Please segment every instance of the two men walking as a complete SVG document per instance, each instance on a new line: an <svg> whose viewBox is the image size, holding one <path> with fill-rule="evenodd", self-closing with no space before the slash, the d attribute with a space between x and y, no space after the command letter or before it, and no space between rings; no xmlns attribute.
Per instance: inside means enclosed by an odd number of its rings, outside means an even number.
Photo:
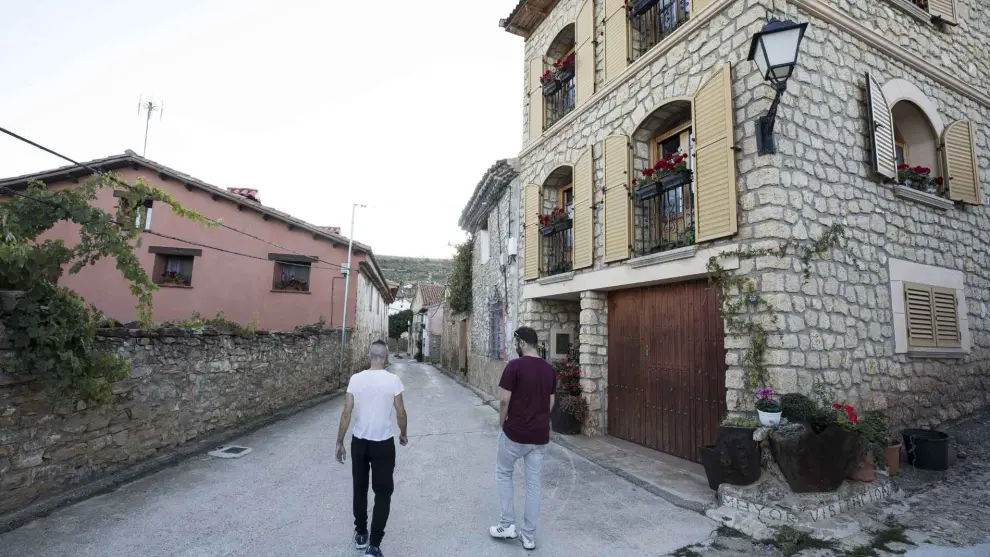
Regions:
<svg viewBox="0 0 990 557"><path fill-rule="evenodd" d="M518 358L510 361L504 371L499 385L500 414L496 466L496 484L500 505L499 523L488 531L494 539L521 539L524 549L534 549L540 511L542 461L548 450L550 427L550 414L556 386L556 377L551 365L537 355L537 333L529 327L521 327L512 335ZM407 417L402 398L403 386L399 378L386 370L388 363L388 349L384 342L377 341L370 348L371 368L353 376L350 380L338 431L336 458L342 464L346 458L344 437L353 420L351 452L353 482L354 544L359 549L366 549L365 556L382 557L380 547L389 515L396 453L392 423L394 414L400 429L399 441L404 447L407 443ZM522 527L517 531L514 512L513 473L515 464L520 459L524 460L526 492ZM369 481L375 496L369 537L367 509Z"/></svg>

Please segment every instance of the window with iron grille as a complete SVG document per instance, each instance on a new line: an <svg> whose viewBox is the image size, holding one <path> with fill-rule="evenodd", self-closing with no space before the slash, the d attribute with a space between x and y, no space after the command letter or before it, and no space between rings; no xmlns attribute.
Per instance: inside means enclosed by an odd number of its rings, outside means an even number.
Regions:
<svg viewBox="0 0 990 557"><path fill-rule="evenodd" d="M489 357L492 359L503 359L503 349L505 338L502 301L492 301L489 305Z"/></svg>

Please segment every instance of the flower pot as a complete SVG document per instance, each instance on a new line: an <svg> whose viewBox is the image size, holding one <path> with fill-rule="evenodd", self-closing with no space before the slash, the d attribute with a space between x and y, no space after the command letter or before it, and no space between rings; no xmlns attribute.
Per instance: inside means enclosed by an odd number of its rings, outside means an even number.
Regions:
<svg viewBox="0 0 990 557"><path fill-rule="evenodd" d="M543 85L543 96L550 96L557 92L560 88L560 82L554 79L544 84Z"/></svg>
<svg viewBox="0 0 990 557"><path fill-rule="evenodd" d="M691 173L690 169L685 171L677 172L669 174L660 178L660 183L663 190L667 190L690 183L691 179Z"/></svg>
<svg viewBox="0 0 990 557"><path fill-rule="evenodd" d="M948 469L949 465L948 444L949 436L941 432L925 429L909 429L902 432L909 463L920 469L939 471L944 471Z"/></svg>
<svg viewBox="0 0 990 557"><path fill-rule="evenodd" d="M777 431L770 435L771 452L791 490L797 493L822 492L834 491L839 488L850 471L856 464L861 453L861 444L858 436L836 425L830 425L817 434L809 427L804 434L789 436L781 436Z"/></svg>
<svg viewBox="0 0 990 557"><path fill-rule="evenodd" d="M894 476L899 474L902 443L898 443L897 444L891 445L885 448L885 458L887 466L887 471L890 476Z"/></svg>
<svg viewBox="0 0 990 557"><path fill-rule="evenodd" d="M549 236L565 230L571 229L573 225L573 221L570 219L565 219L540 228L540 234L544 236Z"/></svg>
<svg viewBox="0 0 990 557"><path fill-rule="evenodd" d="M642 185L636 188L634 192L634 197L637 202L645 201L657 197L662 191L659 185L655 182L650 182L652 183Z"/></svg>
<svg viewBox="0 0 990 557"><path fill-rule="evenodd" d="M704 467L709 487L713 490L717 490L720 484L725 483L725 476L723 467L721 465L718 451L714 445L706 445L699 448L702 463Z"/></svg>
<svg viewBox="0 0 990 557"><path fill-rule="evenodd" d="M759 445L753 438L754 428L720 426L717 431L717 438L715 446L718 455L721 472L721 483L727 483L733 485L748 485L754 483L760 478L761 468L761 453Z"/></svg>
<svg viewBox="0 0 990 557"><path fill-rule="evenodd" d="M770 426L775 426L779 424L781 419L781 412L766 412L758 410L759 420L761 425L769 427Z"/></svg>
<svg viewBox="0 0 990 557"><path fill-rule="evenodd" d="M557 398L550 414L552 430L557 433L568 435L575 435L581 433L581 423L572 414L562 411L559 407L559 398Z"/></svg>
<svg viewBox="0 0 990 557"><path fill-rule="evenodd" d="M875 472L876 464L874 456L870 453L864 453L848 475L848 478L858 481L865 482L871 482L875 480Z"/></svg>
<svg viewBox="0 0 990 557"><path fill-rule="evenodd" d="M7 313L12 312L20 300L26 295L26 291L12 290L0 290L0 311Z"/></svg>
<svg viewBox="0 0 990 557"><path fill-rule="evenodd" d="M555 77L559 84L565 82L573 77L575 73L575 68L573 64L557 72Z"/></svg>

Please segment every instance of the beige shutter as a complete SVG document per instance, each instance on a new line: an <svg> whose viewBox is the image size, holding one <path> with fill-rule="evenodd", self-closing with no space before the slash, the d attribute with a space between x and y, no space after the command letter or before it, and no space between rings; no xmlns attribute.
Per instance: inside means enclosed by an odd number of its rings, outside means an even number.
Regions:
<svg viewBox="0 0 990 557"><path fill-rule="evenodd" d="M594 228L593 217L593 168L592 151L589 147L580 156L574 168L573 186L574 196L573 203L574 207L573 240L574 249L573 258L573 269L579 269L591 267L593 263L593 232Z"/></svg>
<svg viewBox="0 0 990 557"><path fill-rule="evenodd" d="M690 12L691 16L692 16L707 7L711 2L711 0L691 0L691 8Z"/></svg>
<svg viewBox="0 0 990 557"><path fill-rule="evenodd" d="M538 217L540 210L540 186L533 184L527 184L524 189L524 206L525 216L523 221L525 237L524 252L524 279L529 280L539 278L540 256L540 239Z"/></svg>
<svg viewBox="0 0 990 557"><path fill-rule="evenodd" d="M629 28L626 8L623 0L605 0L605 24L604 29L605 39L605 81L611 81L624 71L628 64L629 48Z"/></svg>
<svg viewBox="0 0 990 557"><path fill-rule="evenodd" d="M594 5L594 0L585 0L580 9L576 21L575 42L576 46L575 53L576 106L580 106L591 98L595 91L595 82Z"/></svg>
<svg viewBox="0 0 990 557"><path fill-rule="evenodd" d="M941 348L957 348L961 346L956 294L954 289L932 287L932 293L935 331L936 345Z"/></svg>
<svg viewBox="0 0 990 557"><path fill-rule="evenodd" d="M544 119L544 101L540 79L544 71L544 66L542 58L538 56L530 60L529 81L528 89L529 93L529 141L532 142L538 139L543 133Z"/></svg>
<svg viewBox="0 0 990 557"><path fill-rule="evenodd" d="M943 132L942 145L944 160L944 175L948 182L949 192L949 197L954 200L976 205L980 205L982 200L974 146L972 123L968 121L956 121L948 125Z"/></svg>
<svg viewBox="0 0 990 557"><path fill-rule="evenodd" d="M890 109L882 91L880 84L867 72L868 125L870 129L872 154L872 163L875 173L888 180L895 180L897 176L893 123Z"/></svg>
<svg viewBox="0 0 990 557"><path fill-rule="evenodd" d="M630 164L628 138L624 134L605 137L604 146L604 171L605 175L604 216L604 254L605 262L618 261L629 257L630 199L628 185L628 179Z"/></svg>
<svg viewBox="0 0 990 557"><path fill-rule="evenodd" d="M929 286L904 282L905 310L908 344L913 347L936 347L933 309L932 290Z"/></svg>
<svg viewBox="0 0 990 557"><path fill-rule="evenodd" d="M696 144L695 151L695 230L697 243L733 235L737 232L737 205L735 160L733 147L733 116L731 94L731 69L729 64L723 64L698 89L693 97L692 116Z"/></svg>
<svg viewBox="0 0 990 557"><path fill-rule="evenodd" d="M957 24L955 0L930 0L928 5L929 13L933 16L937 16L948 23L953 24Z"/></svg>

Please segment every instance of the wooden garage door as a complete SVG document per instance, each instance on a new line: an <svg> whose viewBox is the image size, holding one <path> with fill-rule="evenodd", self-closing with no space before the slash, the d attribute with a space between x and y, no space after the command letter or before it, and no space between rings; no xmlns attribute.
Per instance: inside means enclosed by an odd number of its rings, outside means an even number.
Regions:
<svg viewBox="0 0 990 557"><path fill-rule="evenodd" d="M609 294L608 323L608 429L610 435L693 461L700 461L698 446L714 443L717 425L725 414L725 357L723 323L718 313L716 293L706 280L613 292Z"/></svg>

